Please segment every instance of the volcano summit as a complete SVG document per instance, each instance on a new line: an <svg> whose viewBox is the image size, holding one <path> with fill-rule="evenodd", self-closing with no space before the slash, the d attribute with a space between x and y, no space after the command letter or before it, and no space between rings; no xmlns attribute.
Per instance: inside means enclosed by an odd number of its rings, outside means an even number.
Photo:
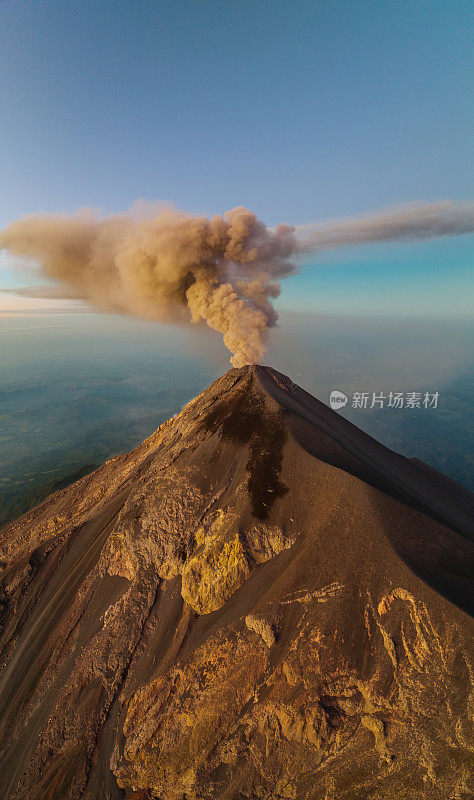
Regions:
<svg viewBox="0 0 474 800"><path fill-rule="evenodd" d="M133 451L115 459L52 497L1 531L0 796L3 800L152 800L271 799L292 800L441 800L472 797L472 563L472 503L469 493L426 466L388 450L274 370L257 366L230 370Z"/></svg>

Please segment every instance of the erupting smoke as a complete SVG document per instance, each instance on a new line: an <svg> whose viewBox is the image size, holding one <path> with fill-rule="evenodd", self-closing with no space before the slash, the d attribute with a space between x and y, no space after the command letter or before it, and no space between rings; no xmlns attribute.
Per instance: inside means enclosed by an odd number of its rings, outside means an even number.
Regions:
<svg viewBox="0 0 474 800"><path fill-rule="evenodd" d="M410 203L355 217L297 226L294 229L299 242L298 250L302 253L322 249L366 242L419 240L470 233L474 232L474 203L466 203L451 201L442 201L434 203Z"/></svg>
<svg viewBox="0 0 474 800"><path fill-rule="evenodd" d="M269 228L250 211L241 207L210 219L190 216L172 209L160 207L154 214L140 218L134 213L100 218L89 210L71 215L31 215L10 225L0 233L0 249L38 261L45 277L58 281L69 297L83 298L100 308L154 320L204 322L222 335L225 345L231 352L234 367L262 361L269 330L278 320L271 301L280 293L279 280L296 268L291 258L303 253L360 242L430 238L474 231L474 204L447 202L404 206L357 218L295 227L286 225Z"/></svg>
<svg viewBox="0 0 474 800"><path fill-rule="evenodd" d="M148 319L197 322L202 319L213 329L222 333L225 345L231 351L234 367L262 361L269 328L275 324L277 317L270 300L280 293L276 279L292 272L293 266L289 259L298 246L290 227L282 225L271 231L249 210L238 208L211 219L195 218L173 210L160 208L154 216L138 220L134 215L99 218L89 211L68 216L50 215L33 215L13 223L0 234L0 246L14 254L38 259L45 277L59 281L73 297L86 299L99 308L117 311Z"/></svg>

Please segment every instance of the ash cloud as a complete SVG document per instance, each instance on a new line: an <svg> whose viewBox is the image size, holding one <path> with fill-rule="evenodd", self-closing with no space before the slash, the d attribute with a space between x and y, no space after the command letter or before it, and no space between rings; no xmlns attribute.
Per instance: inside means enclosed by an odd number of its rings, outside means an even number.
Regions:
<svg viewBox="0 0 474 800"><path fill-rule="evenodd" d="M350 218L344 218L318 223L295 226L295 233L298 239L298 252L306 253L329 248L372 242L422 240L447 236L454 236L474 232L474 203L466 202L457 202L448 200L432 203L410 203Z"/></svg>
<svg viewBox="0 0 474 800"><path fill-rule="evenodd" d="M135 206L130 213L103 218L88 209L72 215L35 214L13 223L0 232L0 249L38 262L43 276L58 283L64 296L86 300L98 308L144 318L182 323L206 322L209 327L221 333L225 344L232 354L231 362L236 367L262 361L269 331L278 319L271 301L280 293L280 280L295 270L294 259L303 254L328 248L366 242L424 239L474 232L474 203L445 202L406 205L358 217L300 226L281 225L270 229L248 209L240 207L212 218L194 217L165 206Z"/></svg>
<svg viewBox="0 0 474 800"><path fill-rule="evenodd" d="M52 215L33 215L13 223L0 233L0 246L13 254L38 260L44 277L59 282L71 296L87 300L99 308L149 319L196 323L203 319L208 326L221 333L226 347L231 351L234 367L262 361L269 329L275 324L277 316L270 301L279 294L278 279L295 269L290 257L296 250L297 244L291 227L283 225L271 230L246 208L238 208L213 218L193 217L162 206L153 214L140 219L140 210L103 219L88 210L70 216Z"/></svg>

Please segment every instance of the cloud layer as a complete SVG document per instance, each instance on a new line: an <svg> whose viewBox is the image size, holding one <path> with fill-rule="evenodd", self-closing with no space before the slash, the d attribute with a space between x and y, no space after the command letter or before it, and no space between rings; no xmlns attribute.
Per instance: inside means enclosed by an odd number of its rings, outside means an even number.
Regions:
<svg viewBox="0 0 474 800"><path fill-rule="evenodd" d="M103 218L88 209L72 215L36 214L12 223L0 233L0 249L38 262L43 276L58 283L66 296L87 300L98 308L150 319L190 323L206 322L209 327L221 333L225 344L232 354L231 362L235 366L262 362L269 330L278 320L271 301L280 293L279 280L295 270L294 259L304 253L362 242L421 239L474 232L474 203L437 202L402 206L358 217L300 226L281 225L270 229L250 211L240 207L212 218L196 217L162 206L135 208L128 214Z"/></svg>

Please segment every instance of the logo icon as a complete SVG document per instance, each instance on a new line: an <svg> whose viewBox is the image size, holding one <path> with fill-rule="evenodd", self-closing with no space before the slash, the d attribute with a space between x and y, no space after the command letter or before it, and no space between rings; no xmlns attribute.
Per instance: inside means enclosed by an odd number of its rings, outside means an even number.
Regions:
<svg viewBox="0 0 474 800"><path fill-rule="evenodd" d="M331 409L338 410L342 408L346 405L348 401L348 397L343 393L336 390L331 391L329 400Z"/></svg>

